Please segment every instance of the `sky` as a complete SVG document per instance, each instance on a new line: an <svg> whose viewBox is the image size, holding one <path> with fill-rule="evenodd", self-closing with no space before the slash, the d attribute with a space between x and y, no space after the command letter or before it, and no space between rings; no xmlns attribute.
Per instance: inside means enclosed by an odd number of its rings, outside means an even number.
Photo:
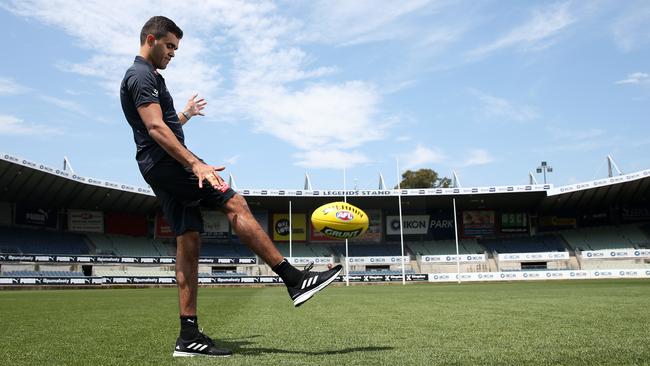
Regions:
<svg viewBox="0 0 650 366"><path fill-rule="evenodd" d="M149 17L162 14L174 20L185 31L177 53L163 74L179 111L194 92L209 101L203 117L195 117L184 127L187 147L210 164L227 166L222 176L233 175L237 188L301 189L307 173L314 189L336 189L345 188L377 189L381 172L388 187L396 185L399 171L430 168L449 178L455 171L463 187L527 184L529 171L542 183L543 176L534 172L543 160L553 167L546 180L557 186L596 179L607 176L606 155L611 155L624 174L650 168L650 1L527 1L327 0L299 1L199 1L190 6L178 1L142 1L0 0L0 26L4 39L0 61L0 151L59 168L65 155L78 175L146 187L137 167L132 132L122 113L119 98L119 83L139 50L139 31Z"/></svg>

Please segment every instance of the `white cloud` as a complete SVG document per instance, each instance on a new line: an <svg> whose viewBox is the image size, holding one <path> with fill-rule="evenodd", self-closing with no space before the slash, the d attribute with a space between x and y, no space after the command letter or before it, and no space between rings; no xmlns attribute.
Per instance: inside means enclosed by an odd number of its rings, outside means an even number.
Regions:
<svg viewBox="0 0 650 366"><path fill-rule="evenodd" d="M299 152L295 156L302 166L327 166L329 159L318 161L312 151L326 146L336 151L359 148L367 142L385 138L390 118L380 116L380 94L371 83L360 81L327 82L322 79L337 72L336 66L311 67L315 59L297 45L303 26L300 22L281 16L273 3L266 1L252 3L238 0L198 3L191 6L173 1L115 1L111 2L69 1L51 1L45 2L24 0L4 6L14 13L63 29L78 40L81 46L91 51L92 55L87 61L79 63L62 60L58 65L61 69L97 79L109 94L115 98L124 71L130 64L139 47L138 37L141 26L155 8L157 13L171 15L184 32L179 49L168 70L163 71L170 91L177 101L182 101L196 90L219 109L206 109L206 116L219 120L250 121L256 132L268 134L294 146ZM414 0L406 4L388 6L382 20L368 28L362 25L357 34L361 36L403 12L413 12L426 1ZM347 159L348 164L361 164L365 159ZM366 3L364 8L381 9ZM228 90L221 88L227 82Z"/></svg>
<svg viewBox="0 0 650 366"><path fill-rule="evenodd" d="M40 95L39 98L40 99L59 108L67 110L74 113L86 116L90 116L89 112L78 103L71 100L65 99L44 95Z"/></svg>
<svg viewBox="0 0 650 366"><path fill-rule="evenodd" d="M480 165L485 165L494 162L494 158L487 150L481 149L471 149L468 156L462 163L461 166L464 167Z"/></svg>
<svg viewBox="0 0 650 366"><path fill-rule="evenodd" d="M251 95L252 111L256 116L256 131L270 134L302 150L326 147L334 149L345 149L357 147L367 142L384 138L385 126L376 122L378 112L377 107L379 96L372 88L360 82L350 82L340 85L314 85L298 92L270 89L257 89L255 95ZM253 93L252 89L246 92Z"/></svg>
<svg viewBox="0 0 650 366"><path fill-rule="evenodd" d="M341 0L319 0L310 2L308 10L310 14L305 24L305 38L318 41L338 44L349 45L390 40L402 38L412 31L407 23L401 21L409 15L420 15L424 12L434 12L444 4L443 2L427 0L407 0L396 2L385 2L380 5L371 0L357 0L353 1Z"/></svg>
<svg viewBox="0 0 650 366"><path fill-rule="evenodd" d="M419 144L414 150L406 154L400 155L400 160L403 165L404 169L423 168L435 164L439 164L446 160L445 154L439 148L429 148Z"/></svg>
<svg viewBox="0 0 650 366"><path fill-rule="evenodd" d="M552 138L551 143L543 147L535 148L534 151L543 153L563 151L569 151L586 152L613 146L619 146L621 143L628 144L627 140L615 135L608 135L606 130L596 128L574 129L568 129L565 127L548 126L546 129Z"/></svg>
<svg viewBox="0 0 650 366"><path fill-rule="evenodd" d="M478 98L481 104L481 108L482 112L486 118L496 118L509 120L519 122L528 122L539 118L539 115L533 107L525 105L516 105L512 102L505 99L496 97L470 87L469 92L473 95Z"/></svg>
<svg viewBox="0 0 650 366"><path fill-rule="evenodd" d="M131 63L139 48L139 33L144 21L150 17L154 2L145 2L115 1L111 2L91 1L71 1L56 0L47 2L37 1L14 1L4 7L15 14L39 20L46 24L60 28L78 40L80 46L94 53L86 62L75 63L63 59L57 66L61 69L82 75L98 78L108 95L115 96L125 69ZM164 72L173 74L174 89L180 92L189 93L200 82L203 93L214 92L220 80L217 74L218 67L204 61L201 52L204 42L191 33L181 41L181 49L172 64L178 64L180 70ZM207 5L189 7L169 1L155 3L158 12L169 14L184 14L178 17L184 20L193 18L194 22L187 21L189 30L200 27L209 15L201 11L208 11Z"/></svg>
<svg viewBox="0 0 650 366"><path fill-rule="evenodd" d="M10 115L0 115L0 135L30 135L34 136L51 135L59 135L63 133L60 129L38 124L28 123L21 119Z"/></svg>
<svg viewBox="0 0 650 366"><path fill-rule="evenodd" d="M293 154L296 159L296 165L307 168L311 168L315 169L319 168L330 169L347 169L359 165L369 163L370 159L362 153L358 151L347 151L323 148L321 148Z"/></svg>
<svg viewBox="0 0 650 366"><path fill-rule="evenodd" d="M544 8L538 8L534 10L531 18L521 25L516 27L505 35L487 44L468 52L467 56L471 59L475 59L483 57L489 54L502 49L515 47L523 51L540 50L549 47L557 40L557 36L565 29L576 21L576 20L569 10L569 3L551 5Z"/></svg>
<svg viewBox="0 0 650 366"><path fill-rule="evenodd" d="M236 165L240 157L240 155L234 155L234 156L227 158L223 161L228 165Z"/></svg>
<svg viewBox="0 0 650 366"><path fill-rule="evenodd" d="M470 149L464 154L456 154L458 159L450 160L446 154L440 149L435 147L431 148L418 144L413 151L400 155L400 164L404 166L404 169L412 169L429 168L435 165L443 164L446 166L454 166L460 168L489 164L495 161L495 159L488 150L478 148Z"/></svg>
<svg viewBox="0 0 650 366"><path fill-rule="evenodd" d="M632 3L628 2L624 3L629 5L624 13L615 20L612 26L612 30L615 42L623 51L630 52L638 49L650 43L650 26L650 7L647 1L641 1Z"/></svg>
<svg viewBox="0 0 650 366"><path fill-rule="evenodd" d="M28 88L17 83L11 79L5 78L0 78L0 96L7 95L11 95L20 94L28 91Z"/></svg>
<svg viewBox="0 0 650 366"><path fill-rule="evenodd" d="M549 126L545 129L550 132L551 136L556 140L562 140L579 141L593 139L597 138L604 137L605 131L601 129L595 128L591 128L579 130L573 129L568 129L564 127Z"/></svg>
<svg viewBox="0 0 650 366"><path fill-rule="evenodd" d="M620 80L615 82L615 84L646 84L650 83L650 74L641 72L637 72L629 74L628 74L627 78Z"/></svg>

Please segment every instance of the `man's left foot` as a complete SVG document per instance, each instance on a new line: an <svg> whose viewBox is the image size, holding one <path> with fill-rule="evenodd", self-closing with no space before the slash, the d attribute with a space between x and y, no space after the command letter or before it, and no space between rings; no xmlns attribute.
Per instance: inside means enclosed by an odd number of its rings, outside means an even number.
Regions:
<svg viewBox="0 0 650 366"><path fill-rule="evenodd" d="M312 262L303 269L303 279L297 284L299 285L293 287L287 286L288 291L290 296L293 301L295 307L298 307L311 298L314 294L323 289L333 281L335 280L342 269L342 265L338 265L324 272L310 272L310 269L314 266Z"/></svg>

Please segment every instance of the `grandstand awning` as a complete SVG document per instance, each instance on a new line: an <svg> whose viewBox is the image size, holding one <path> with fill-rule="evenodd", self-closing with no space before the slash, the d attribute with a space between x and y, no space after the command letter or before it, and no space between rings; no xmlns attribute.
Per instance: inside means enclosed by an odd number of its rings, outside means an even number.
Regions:
<svg viewBox="0 0 650 366"><path fill-rule="evenodd" d="M623 180L620 176L596 181L576 184L557 188L550 192L548 196L543 199L539 207L539 212L574 212L578 211L587 212L604 210L615 205L646 206L650 205L650 174L643 174L649 171L634 173L640 175L634 179Z"/></svg>
<svg viewBox="0 0 650 366"><path fill-rule="evenodd" d="M615 205L650 206L650 169L639 172L592 181L557 187L549 185L527 186L479 187L445 189L434 189L347 191L354 194L346 196L348 202L370 209L378 208L387 213L397 212L398 194L402 195L404 213L419 213L436 209L445 210L452 208L452 199L456 199L458 210L505 210L546 214L586 212L604 210ZM144 214L151 214L157 211L159 206L151 189L80 176L3 153L0 157L0 201L19 203L39 208L68 208ZM263 190L238 190L247 200L252 209L261 209L273 212L288 212L288 200L292 201L294 213L309 213L313 208L325 203L344 200L344 191L314 190Z"/></svg>
<svg viewBox="0 0 650 366"><path fill-rule="evenodd" d="M157 199L147 189L139 188L115 183L77 176L69 172L59 170L4 154L0 160L0 201L19 203L39 208L69 208L95 210L106 212L123 212L143 214L154 213L158 207Z"/></svg>

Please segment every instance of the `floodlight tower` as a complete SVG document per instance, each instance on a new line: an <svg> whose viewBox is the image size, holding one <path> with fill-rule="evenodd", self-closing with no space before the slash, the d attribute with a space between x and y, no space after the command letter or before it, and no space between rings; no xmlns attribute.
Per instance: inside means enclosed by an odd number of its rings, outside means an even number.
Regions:
<svg viewBox="0 0 650 366"><path fill-rule="evenodd" d="M547 172L552 174L553 170L552 166L548 165L549 164L545 161L542 161L540 166L538 166L536 171L537 171L538 174L543 172L544 182L545 185L547 183L546 174Z"/></svg>

